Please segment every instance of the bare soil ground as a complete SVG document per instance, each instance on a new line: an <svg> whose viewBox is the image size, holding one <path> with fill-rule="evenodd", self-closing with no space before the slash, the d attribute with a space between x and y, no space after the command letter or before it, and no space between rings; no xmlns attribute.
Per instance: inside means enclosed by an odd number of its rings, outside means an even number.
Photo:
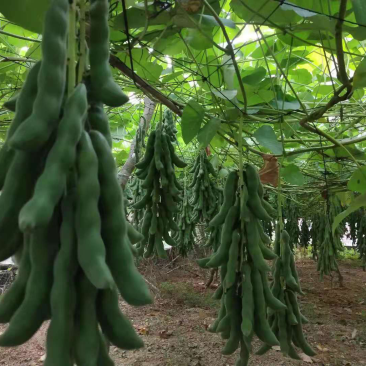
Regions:
<svg viewBox="0 0 366 366"><path fill-rule="evenodd" d="M236 355L229 357L220 354L224 343L218 335L209 333L206 328L215 318L219 303L211 299L216 283L209 290L204 286L209 274L187 260L178 260L172 265L162 263L145 265L142 270L152 286L152 291L155 295L154 305L138 308L130 307L121 301L121 308L131 320L145 342L145 347L141 350L125 352L111 346L111 354L117 366L230 366L235 364ZM341 262L340 266L344 279L344 287L340 288L335 278L332 284L329 278L321 282L317 273L315 262L307 260L298 260L297 264L303 289L306 295L300 299L302 311L311 321L304 328L309 341L318 352L316 357L302 361L296 361L283 357L279 351L273 350L263 356L252 356L250 364L266 366L285 365L306 365L355 366L366 365L366 273L353 262ZM45 350L44 346L47 324L44 324L34 338L23 346L13 349L0 349L0 365L13 366L30 366L41 365ZM255 348L259 347L259 342L255 342ZM6 328L0 325L0 332Z"/></svg>

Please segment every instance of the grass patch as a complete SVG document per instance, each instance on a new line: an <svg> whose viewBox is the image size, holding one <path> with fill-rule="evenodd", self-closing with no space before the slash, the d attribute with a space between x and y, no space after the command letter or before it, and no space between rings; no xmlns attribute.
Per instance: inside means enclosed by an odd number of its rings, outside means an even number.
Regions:
<svg viewBox="0 0 366 366"><path fill-rule="evenodd" d="M200 293L195 290L192 284L188 283L178 282L162 282L159 287L163 297L174 299L178 304L186 305L187 307L208 308L217 308L219 305L219 301L212 299L212 293L208 291L206 292Z"/></svg>

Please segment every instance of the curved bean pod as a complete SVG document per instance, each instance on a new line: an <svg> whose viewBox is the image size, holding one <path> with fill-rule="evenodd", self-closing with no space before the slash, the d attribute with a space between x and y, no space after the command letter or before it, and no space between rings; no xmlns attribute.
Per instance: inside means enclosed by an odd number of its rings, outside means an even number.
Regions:
<svg viewBox="0 0 366 366"><path fill-rule="evenodd" d="M15 133L10 142L10 146L16 149L25 150L36 150L42 147L48 140L51 134L57 126L61 111L66 82L67 48L67 38L69 18L69 0L52 0L51 4L46 14L45 18L42 42L42 53L43 57L38 77L38 92L34 103L32 115L25 120Z"/></svg>
<svg viewBox="0 0 366 366"><path fill-rule="evenodd" d="M23 232L32 231L36 228L42 226L46 226L50 220L55 207L59 201L65 189L67 177L69 170L75 162L76 156L76 146L80 138L82 132L84 116L86 115L87 108L86 89L83 83L79 85L70 96L66 104L64 115L58 127L56 140L47 157L44 171L37 181L32 199L21 209L19 216L19 227Z"/></svg>

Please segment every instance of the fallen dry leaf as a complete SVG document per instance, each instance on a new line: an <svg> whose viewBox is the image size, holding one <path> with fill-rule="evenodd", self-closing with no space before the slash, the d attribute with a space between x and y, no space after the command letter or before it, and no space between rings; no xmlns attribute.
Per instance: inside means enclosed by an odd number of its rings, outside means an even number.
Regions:
<svg viewBox="0 0 366 366"><path fill-rule="evenodd" d="M143 335L148 335L149 333L149 328L147 327L139 327L141 328L137 328L138 334Z"/></svg>
<svg viewBox="0 0 366 366"><path fill-rule="evenodd" d="M159 332L159 334L160 338L165 339L167 339L172 336L173 333L171 331L163 330Z"/></svg>
<svg viewBox="0 0 366 366"><path fill-rule="evenodd" d="M352 337L351 335L352 339L356 339L354 338L356 337L358 332L357 329L354 329L352 333Z"/></svg>
<svg viewBox="0 0 366 366"><path fill-rule="evenodd" d="M264 161L264 166L260 169L259 173L260 179L263 184L270 184L274 186L275 187L277 187L278 183L279 173L279 168L278 164L277 157L274 156L270 154L263 154L262 157Z"/></svg>
<svg viewBox="0 0 366 366"><path fill-rule="evenodd" d="M303 353L300 353L299 355L303 361L309 363L313 363L313 360L307 355Z"/></svg>

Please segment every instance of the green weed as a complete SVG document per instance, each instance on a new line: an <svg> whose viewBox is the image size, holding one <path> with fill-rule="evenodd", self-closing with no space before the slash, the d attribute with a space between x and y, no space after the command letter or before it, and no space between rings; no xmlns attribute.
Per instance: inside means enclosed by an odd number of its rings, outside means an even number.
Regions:
<svg viewBox="0 0 366 366"><path fill-rule="evenodd" d="M207 292L200 293L195 290L192 284L188 283L176 282L164 282L159 285L163 297L168 297L174 299L177 303L185 305L188 307L207 308L216 308L220 303L212 298L212 293L207 291Z"/></svg>

